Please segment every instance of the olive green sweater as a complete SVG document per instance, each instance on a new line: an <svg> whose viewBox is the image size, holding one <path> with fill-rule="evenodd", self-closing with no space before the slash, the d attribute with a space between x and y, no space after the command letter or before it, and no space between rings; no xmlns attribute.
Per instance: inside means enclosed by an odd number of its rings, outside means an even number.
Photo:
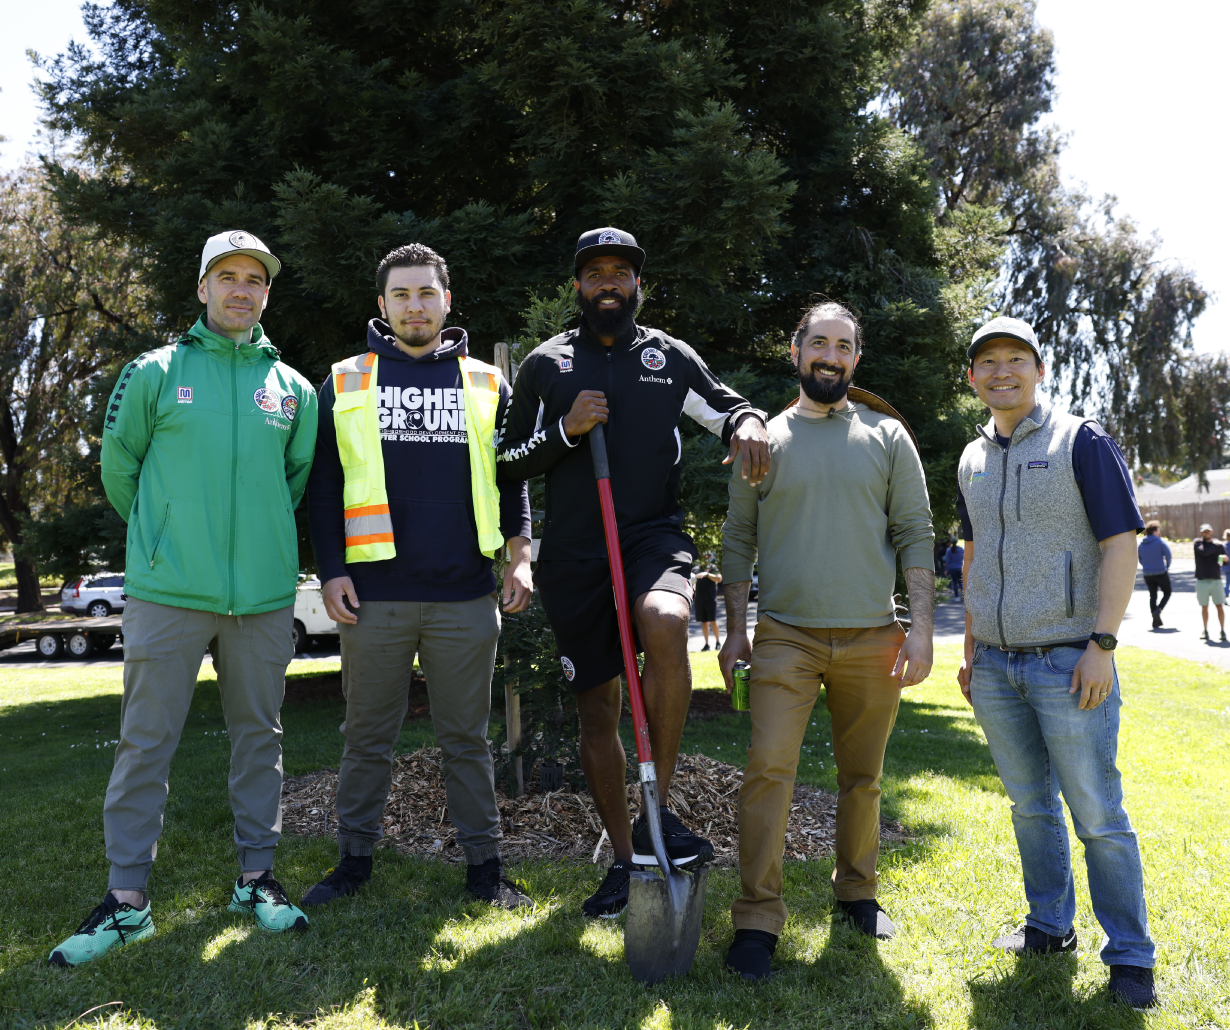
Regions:
<svg viewBox="0 0 1230 1030"><path fill-rule="evenodd" d="M933 568L933 530L927 490L920 458L901 422L854 403L829 417L807 417L792 407L768 422L772 463L767 477L755 488L742 479L738 460L729 486L729 512L723 528L723 579L726 584L750 580L753 566L759 560L758 612L800 627L857 628L888 625L894 618L893 594L896 576L896 554L900 551L903 567Z"/></svg>

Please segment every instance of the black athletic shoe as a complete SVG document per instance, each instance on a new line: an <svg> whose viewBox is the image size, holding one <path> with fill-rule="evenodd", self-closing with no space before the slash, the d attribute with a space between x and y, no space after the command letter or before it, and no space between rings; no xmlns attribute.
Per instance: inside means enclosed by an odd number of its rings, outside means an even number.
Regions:
<svg viewBox="0 0 1230 1030"><path fill-rule="evenodd" d="M355 894L366 883L371 879L373 862L372 856L352 856L347 854L343 856L336 867L328 871L324 879L312 887L301 899L301 906L306 907L314 907L323 905L342 897Z"/></svg>
<svg viewBox="0 0 1230 1030"><path fill-rule="evenodd" d="M875 899L863 899L848 901L837 899L838 904L850 922L860 933L886 941L894 936L896 928L888 916Z"/></svg>
<svg viewBox="0 0 1230 1030"><path fill-rule="evenodd" d="M501 860L497 857L479 865L467 865L467 889L477 898L496 906L511 910L523 907L534 908L536 903L513 882L504 876Z"/></svg>
<svg viewBox="0 0 1230 1030"><path fill-rule="evenodd" d="M598 890L582 904L582 911L585 916L593 918L616 918L627 907L632 866L630 862L617 860L611 866Z"/></svg>
<svg viewBox="0 0 1230 1030"><path fill-rule="evenodd" d="M1142 1011L1156 1006L1158 1002L1152 969L1127 965L1111 965L1110 970L1109 991L1112 996L1130 1005L1135 1011Z"/></svg>
<svg viewBox="0 0 1230 1030"><path fill-rule="evenodd" d="M1153 628L1161 628L1163 624L1160 615L1154 612L1152 619L1152 624Z"/></svg>
<svg viewBox="0 0 1230 1030"><path fill-rule="evenodd" d="M710 646L707 642L702 648L701 650L702 652L706 652L710 651Z"/></svg>
<svg viewBox="0 0 1230 1030"><path fill-rule="evenodd" d="M751 929L741 929L735 931L734 939L727 953L725 961L726 967L748 981L765 980L771 976L770 960L775 951L778 937L768 932Z"/></svg>
<svg viewBox="0 0 1230 1030"><path fill-rule="evenodd" d="M1074 927L1061 936L1051 935L1026 923L1011 933L997 938L992 942L992 946L1013 955L1069 952L1076 951L1078 944L1076 931Z"/></svg>
<svg viewBox="0 0 1230 1030"><path fill-rule="evenodd" d="M678 866L694 863L700 864L713 860L714 852L710 842L693 834L667 807L660 806L663 835L668 857ZM643 812L633 824L632 833L633 853L632 862L637 865L657 867L658 863L654 854L649 824Z"/></svg>

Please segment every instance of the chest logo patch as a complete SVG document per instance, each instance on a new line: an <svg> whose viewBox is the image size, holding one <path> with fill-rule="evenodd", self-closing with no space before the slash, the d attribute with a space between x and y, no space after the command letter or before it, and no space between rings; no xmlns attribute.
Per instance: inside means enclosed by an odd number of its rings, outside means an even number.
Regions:
<svg viewBox="0 0 1230 1030"><path fill-rule="evenodd" d="M562 358L559 362L559 370L562 372L569 372L573 370L573 360L570 358Z"/></svg>
<svg viewBox="0 0 1230 1030"><path fill-rule="evenodd" d="M288 395L282 399L280 407L282 414L288 421L293 421L297 413L298 399L293 395Z"/></svg>
<svg viewBox="0 0 1230 1030"><path fill-rule="evenodd" d="M1032 461L1028 463L1028 468L1033 469L1038 468L1045 469L1049 467L1047 461Z"/></svg>
<svg viewBox="0 0 1230 1030"><path fill-rule="evenodd" d="M193 387L178 387L178 403L185 404L191 404L193 401Z"/></svg>
<svg viewBox="0 0 1230 1030"><path fill-rule="evenodd" d="M665 355L658 348L647 347L641 352L640 359L643 365L647 368L654 371L662 369L666 363Z"/></svg>
<svg viewBox="0 0 1230 1030"><path fill-rule="evenodd" d="M279 411L279 403L278 399L273 392L264 387L260 387L254 392L253 399L257 406L263 411L269 413L273 413Z"/></svg>
<svg viewBox="0 0 1230 1030"><path fill-rule="evenodd" d="M988 473L984 471L985 472L975 472L971 473L970 477L970 481L971 485L975 480L984 479L988 477Z"/></svg>
<svg viewBox="0 0 1230 1030"><path fill-rule="evenodd" d="M576 673L574 664L567 656L561 656L561 663L567 680L570 682L575 678Z"/></svg>

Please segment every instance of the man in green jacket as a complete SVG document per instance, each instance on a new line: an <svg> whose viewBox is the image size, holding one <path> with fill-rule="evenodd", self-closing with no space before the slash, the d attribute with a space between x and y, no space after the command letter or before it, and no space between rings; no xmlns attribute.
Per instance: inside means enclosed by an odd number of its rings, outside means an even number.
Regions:
<svg viewBox="0 0 1230 1030"><path fill-rule="evenodd" d="M109 871L109 892L78 929L49 955L52 965L74 966L155 932L146 890L162 827L170 763L182 733L206 649L213 655L231 747L230 792L240 870L229 908L250 914L268 930L305 929L308 919L288 899L272 873L274 849L280 837L281 747L280 709L292 647L292 625L298 566L297 536L292 512L304 493L316 440L317 400L311 383L280 360L258 322L280 263L258 238L235 230L210 237L202 254L197 294L207 311L177 343L144 354L126 366L107 406L102 446L102 480L109 499L128 525L123 631L125 664L120 739L103 809Z"/></svg>

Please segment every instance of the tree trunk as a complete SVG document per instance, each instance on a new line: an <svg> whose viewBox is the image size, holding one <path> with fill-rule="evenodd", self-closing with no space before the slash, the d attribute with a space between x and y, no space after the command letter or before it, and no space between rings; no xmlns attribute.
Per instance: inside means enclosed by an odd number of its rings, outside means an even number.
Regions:
<svg viewBox="0 0 1230 1030"><path fill-rule="evenodd" d="M27 558L15 557L15 570L18 588L16 607L16 613L40 612L45 610L36 566L34 562Z"/></svg>

